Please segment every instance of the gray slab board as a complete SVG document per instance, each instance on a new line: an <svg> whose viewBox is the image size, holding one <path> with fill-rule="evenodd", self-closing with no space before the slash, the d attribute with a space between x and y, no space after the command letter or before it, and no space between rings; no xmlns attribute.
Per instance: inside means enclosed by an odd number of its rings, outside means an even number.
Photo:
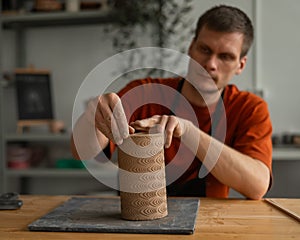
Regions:
<svg viewBox="0 0 300 240"><path fill-rule="evenodd" d="M121 218L120 202L120 198L100 198L74 197L68 200L57 208L28 225L28 229L32 231L72 232L89 232L122 233L176 234L193 234L195 229L195 224L200 200L196 198L174 198L168 199L168 216L163 218L149 221L129 221Z"/></svg>

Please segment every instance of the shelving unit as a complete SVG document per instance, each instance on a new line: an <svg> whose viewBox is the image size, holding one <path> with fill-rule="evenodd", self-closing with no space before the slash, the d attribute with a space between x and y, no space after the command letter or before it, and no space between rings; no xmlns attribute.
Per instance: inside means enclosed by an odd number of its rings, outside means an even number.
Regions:
<svg viewBox="0 0 300 240"><path fill-rule="evenodd" d="M34 27L60 26L73 25L101 24L106 23L111 23L118 20L117 13L112 10L100 10L94 11L83 11L74 13L66 12L61 11L61 12L36 13L10 14L12 15L2 15L2 27L5 29L14 29Z"/></svg>
<svg viewBox="0 0 300 240"><path fill-rule="evenodd" d="M30 169L26 170L7 170L7 171L6 175L9 177L71 177L69 176L75 177L73 176L80 177L89 177L90 175L88 171L84 170L74 170L69 169L65 170L61 169Z"/></svg>
<svg viewBox="0 0 300 240"><path fill-rule="evenodd" d="M33 13L13 14L5 15L1 14L0 19L0 45L2 46L3 29L15 31L16 35L16 39L15 43L17 58L16 67L26 67L25 57L26 53L25 44L25 34L27 29L37 27L54 27L85 25L111 23L118 20L117 15L115 11L109 10L98 10L96 11L85 11L73 13L65 12ZM34 144L43 144L45 145L55 143L68 144L70 140L70 134L52 134L48 133L38 134L21 134L6 132L6 128L3 124L3 110L5 107L4 101L3 87L0 85L0 124L1 122L0 132L0 192L4 192L7 191L7 182L9 178L23 179L38 178L55 178L60 177L67 178L71 177L82 178L93 178L86 169L60 169L45 167L39 167L24 169L11 169L7 167L6 151L8 143L27 142ZM104 177L111 177L111 173L107 169L100 173ZM0 62L0 72L2 76L2 65ZM22 189L19 190L22 194Z"/></svg>
<svg viewBox="0 0 300 240"><path fill-rule="evenodd" d="M296 160L300 161L300 147L293 147L283 146L277 147L275 146L273 150L273 160L276 161L289 161L291 160L298 161Z"/></svg>
<svg viewBox="0 0 300 240"><path fill-rule="evenodd" d="M29 133L21 134L13 133L9 133L11 134L7 134L3 137L6 142L21 141L41 142L42 141L46 142L57 141L69 141L70 139L70 138L69 134L51 134Z"/></svg>
<svg viewBox="0 0 300 240"><path fill-rule="evenodd" d="M93 179L93 176L85 169L72 169L56 168L52 166L42 166L32 167L25 169L15 169L7 167L7 162L5 154L2 153L2 165L3 167L1 179L2 189L1 191L7 191L6 187L8 179L16 178L24 182L20 184L21 186L20 192L26 193L28 189L27 184L27 179L32 178L72 178L76 178ZM54 143L59 145L60 147L69 146L70 138L70 134L14 134L5 134L3 137L3 143L4 143L2 147L5 153L8 144L13 143L26 142L33 146L36 144L44 146L48 144L51 146ZM101 170L101 169L97 172L104 178L115 177L112 172L105 169ZM44 163L47 162L52 162L56 159L43 159Z"/></svg>
<svg viewBox="0 0 300 240"><path fill-rule="evenodd" d="M63 11L59 12L35 13L12 14L2 15L1 18L1 30L4 29L14 30L16 33L16 48L17 60L16 67L24 67L25 63L25 33L26 29L30 28L41 27L56 27L85 25L98 24L112 23L118 21L118 16L116 11L110 10L99 10L95 11L84 11L73 13Z"/></svg>

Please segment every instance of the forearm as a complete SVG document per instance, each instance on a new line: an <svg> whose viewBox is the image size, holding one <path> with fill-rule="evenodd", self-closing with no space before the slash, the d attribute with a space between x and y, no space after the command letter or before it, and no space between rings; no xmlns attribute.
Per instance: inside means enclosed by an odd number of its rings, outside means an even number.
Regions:
<svg viewBox="0 0 300 240"><path fill-rule="evenodd" d="M252 158L233 149L218 141L205 133L189 122L184 135L182 136L185 143L190 149L196 153L198 159L200 159L206 167L219 181L241 193L251 199L260 199L265 193L269 185L270 174L267 166L260 161Z"/></svg>
<svg viewBox="0 0 300 240"><path fill-rule="evenodd" d="M107 146L109 142L108 138L93 126L83 114L78 120L75 125L72 136L71 143L71 149L73 156L77 159L92 159Z"/></svg>

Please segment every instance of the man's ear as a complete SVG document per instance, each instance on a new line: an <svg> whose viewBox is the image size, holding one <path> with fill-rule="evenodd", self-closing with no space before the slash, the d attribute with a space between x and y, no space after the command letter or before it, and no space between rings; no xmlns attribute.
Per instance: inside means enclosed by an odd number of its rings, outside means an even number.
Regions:
<svg viewBox="0 0 300 240"><path fill-rule="evenodd" d="M241 74L241 73L244 69L246 65L247 60L247 56L245 56L241 58L240 61L239 67L237 69L235 74L237 75Z"/></svg>

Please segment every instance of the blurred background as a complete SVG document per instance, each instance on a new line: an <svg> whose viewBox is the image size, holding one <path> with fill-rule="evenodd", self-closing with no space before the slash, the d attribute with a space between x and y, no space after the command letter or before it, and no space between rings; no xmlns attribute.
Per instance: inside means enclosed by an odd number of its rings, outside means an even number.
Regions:
<svg viewBox="0 0 300 240"><path fill-rule="evenodd" d="M0 192L9 191L17 191L21 193L54 194L116 194L113 190L100 183L84 169L83 165L73 160L69 148L69 141L72 128L72 111L77 92L86 77L96 66L110 57L122 51L134 48L154 46L168 48L185 53L189 46L198 17L213 5L222 4L237 6L246 12L252 20L255 28L255 43L248 55L248 62L245 71L232 82L241 89L251 91L263 97L268 103L273 125L273 141L274 145L273 158L273 187L267 195L273 197L300 197L300 123L298 65L300 34L298 26L300 19L298 12L300 8L300 1L296 0L281 1L277 0L187 0L151 0L147 1L141 0L71 0L59 1L51 0L29 1L8 0L1 2L0 59L1 86L0 123L1 142L0 147ZM38 81L41 72L46 75L49 82L53 115L52 121L35 126L36 120L23 127L21 132L17 133L17 127L21 125L17 100L18 96L16 89L16 69L21 69L21 73L31 77L31 81ZM147 70L130 73L120 77L106 91L116 91L134 78L139 78L149 75L166 75L166 73ZM142 59L142 55L136 54L127 62L120 64L119 69L124 70ZM233 190L231 197L240 197ZM86 104L87 99L82 99L82 107ZM105 171L105 176L110 177L109 172Z"/></svg>

